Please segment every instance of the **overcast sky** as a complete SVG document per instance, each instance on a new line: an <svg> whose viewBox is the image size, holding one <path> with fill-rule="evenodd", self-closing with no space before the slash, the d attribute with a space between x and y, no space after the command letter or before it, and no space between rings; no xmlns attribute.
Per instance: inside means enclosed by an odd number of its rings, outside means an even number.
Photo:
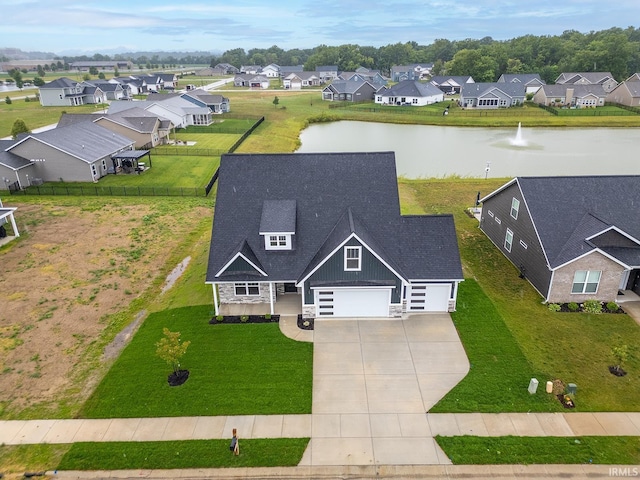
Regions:
<svg viewBox="0 0 640 480"><path fill-rule="evenodd" d="M275 45L286 50L294 48L311 48L321 44L336 45L350 43L376 47L399 42L414 41L428 45L438 38L453 40L490 36L500 41L527 34L542 35L557 35L568 29L586 32L614 27L625 28L640 20L640 0L619 0L609 3L598 0L272 0L170 0L101 0L50 0L44 1L0 0L0 47L13 47L29 51L47 51L59 54L72 51L85 53L146 50L181 51L199 50L220 52L234 48L266 48Z"/></svg>

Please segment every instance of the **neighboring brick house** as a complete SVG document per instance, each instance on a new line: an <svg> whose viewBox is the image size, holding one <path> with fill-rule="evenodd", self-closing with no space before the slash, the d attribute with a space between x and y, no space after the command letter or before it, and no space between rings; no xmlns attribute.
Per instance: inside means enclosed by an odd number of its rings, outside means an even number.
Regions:
<svg viewBox="0 0 640 480"><path fill-rule="evenodd" d="M307 317L399 317L407 313L446 312L455 310L458 285L463 279L454 223L451 215L401 215L394 152L368 153L269 154L223 154L220 165L206 281L212 286L215 312L224 304L261 304L264 313L274 313L275 306L283 295L299 295L300 313Z"/></svg>
<svg viewBox="0 0 640 480"><path fill-rule="evenodd" d="M640 176L574 176L570 177L518 177L481 199L482 205L480 228L515 266L522 277L527 279L548 303L582 302L586 300L615 301L620 290L631 290L640 295L640 218L635 201L640 190Z"/></svg>

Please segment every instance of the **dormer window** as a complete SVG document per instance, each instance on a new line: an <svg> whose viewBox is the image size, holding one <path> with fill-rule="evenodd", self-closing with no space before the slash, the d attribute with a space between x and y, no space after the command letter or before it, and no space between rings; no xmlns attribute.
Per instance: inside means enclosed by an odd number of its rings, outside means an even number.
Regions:
<svg viewBox="0 0 640 480"><path fill-rule="evenodd" d="M291 234L267 234L269 235L264 235L265 239L265 250L291 250Z"/></svg>
<svg viewBox="0 0 640 480"><path fill-rule="evenodd" d="M296 218L296 202L291 200L264 200L260 226L260 234L264 239L265 250L293 250L293 235L295 234Z"/></svg>

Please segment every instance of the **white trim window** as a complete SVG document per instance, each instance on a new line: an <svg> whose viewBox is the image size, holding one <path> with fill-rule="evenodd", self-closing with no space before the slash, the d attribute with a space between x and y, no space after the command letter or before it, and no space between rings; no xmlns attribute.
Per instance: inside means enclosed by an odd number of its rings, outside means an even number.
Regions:
<svg viewBox="0 0 640 480"><path fill-rule="evenodd" d="M513 232L509 229L507 229L506 232L504 246L507 251L507 252L511 252L513 241Z"/></svg>
<svg viewBox="0 0 640 480"><path fill-rule="evenodd" d="M362 246L346 246L344 249L344 271L361 271L361 254Z"/></svg>
<svg viewBox="0 0 640 480"><path fill-rule="evenodd" d="M259 282L238 282L234 284L234 291L236 296L260 296Z"/></svg>
<svg viewBox="0 0 640 480"><path fill-rule="evenodd" d="M517 219L519 210L520 201L514 197L512 200L511 209L510 213L512 218Z"/></svg>
<svg viewBox="0 0 640 480"><path fill-rule="evenodd" d="M591 271L579 270L575 272L571 292L573 294L592 294L597 292L598 287L601 276L601 271Z"/></svg>
<svg viewBox="0 0 640 480"><path fill-rule="evenodd" d="M291 250L291 234L274 233L264 235L265 241L265 250Z"/></svg>

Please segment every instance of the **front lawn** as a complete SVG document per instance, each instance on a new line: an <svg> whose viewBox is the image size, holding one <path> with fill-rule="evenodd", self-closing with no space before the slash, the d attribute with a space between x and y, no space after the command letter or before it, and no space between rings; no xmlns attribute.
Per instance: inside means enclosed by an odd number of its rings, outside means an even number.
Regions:
<svg viewBox="0 0 640 480"><path fill-rule="evenodd" d="M557 379L577 385L576 408L581 411L637 411L640 404L640 390L637 385L640 368L640 328L632 318L623 314L597 314L552 312L542 303L543 299L526 280L520 279L518 271L478 228L478 221L465 213L464 209L473 205L477 191L486 196L509 179L450 179L400 180L400 192L403 214L440 213L452 212L454 216L465 278L476 280L490 301L490 308L497 313L526 361L527 368L522 367L518 377L513 368L524 364L516 362L506 371L491 368L491 353L504 351L503 347L493 339L493 333L482 325L485 321L483 314L484 302L469 309L463 305L470 292L466 281L462 283L457 313L453 316L460 324L467 319L481 325L471 326L466 330L478 329L481 339L465 338L464 326L460 328L462 339L470 356L474 353L474 341L486 342L488 378L493 380L484 386L481 378L473 379L477 372L483 371L475 360L471 359L472 367L467 378L443 400L454 411L496 411L502 408L513 411L544 410L534 398L525 397L518 405L507 409L509 396L502 389L507 378L511 378L511 388L525 391L531 375L540 381L539 392L544 391L545 381ZM629 357L623 367L629 373L624 378L609 374L608 366L614 364L610 349L619 342L621 337L629 347ZM467 388L474 398L456 401L453 393ZM439 411L445 411L444 403L436 405ZM494 376L505 375L504 381ZM483 345L478 345L481 354Z"/></svg>
<svg viewBox="0 0 640 480"><path fill-rule="evenodd" d="M563 410L561 404L552 396L544 392L544 385L540 386L536 395L530 395L527 390L529 380L535 376L541 381L547 378L546 372L535 371L525 356L499 313L475 280L467 279L460 286L458 294L457 311L451 314L470 362L470 372L461 382L430 410L430 412L498 412L539 411L545 412Z"/></svg>
<svg viewBox="0 0 640 480"><path fill-rule="evenodd" d="M454 464L595 464L640 465L640 437L617 437L597 436L575 437L486 437L464 436L447 437L437 436L436 441Z"/></svg>
<svg viewBox="0 0 640 480"><path fill-rule="evenodd" d="M293 341L281 335L278 324L234 324L208 325L212 308L206 305L162 311L150 315L81 410L79 417L99 418L218 415L295 414L311 412L312 375L312 344ZM155 343L163 336L162 330L166 326L172 331L181 331L183 341L192 341L182 361L182 367L190 370L190 378L180 387L170 387L166 381L171 369L155 355Z"/></svg>
<svg viewBox="0 0 640 480"><path fill-rule="evenodd" d="M200 468L227 468L296 466L300 461L308 443L309 438L278 438L276 439L240 439L240 453L237 457L229 451L229 440L207 440L144 442L74 443L58 465L58 470L122 470Z"/></svg>

